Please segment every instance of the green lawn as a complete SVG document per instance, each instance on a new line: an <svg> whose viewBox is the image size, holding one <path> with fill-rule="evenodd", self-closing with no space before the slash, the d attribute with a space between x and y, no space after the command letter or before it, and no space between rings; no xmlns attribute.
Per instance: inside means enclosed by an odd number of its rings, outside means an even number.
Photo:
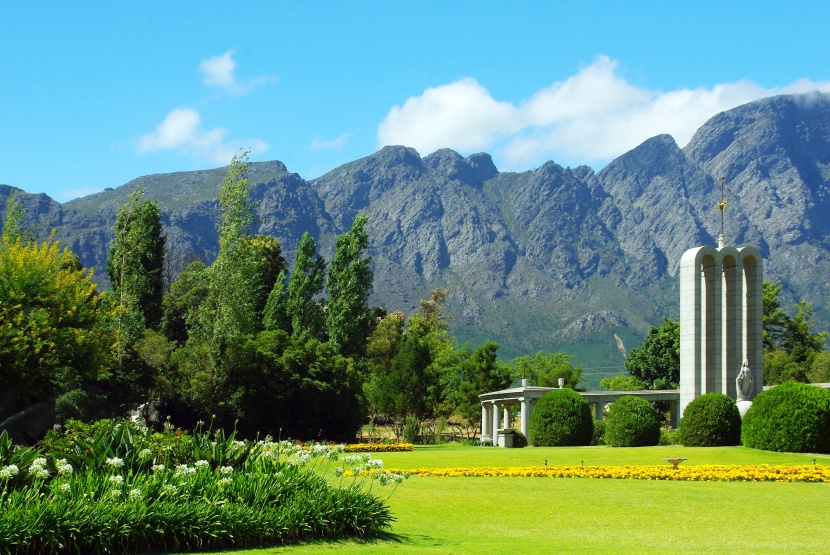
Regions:
<svg viewBox="0 0 830 555"><path fill-rule="evenodd" d="M396 518L392 539L368 543L346 542L232 552L261 555L270 554L425 554L655 553L830 553L830 535L826 529L830 512L830 484L790 483L746 483L527 478L437 478L411 477L392 494L388 501ZM386 467L497 466L542 465L586 464L666 464L662 459L673 456L688 457L686 464L811 464L830 464L828 455L781 454L741 448L685 448L679 446L629 449L604 447L500 449L449 445L418 448L412 453L379 453Z"/></svg>

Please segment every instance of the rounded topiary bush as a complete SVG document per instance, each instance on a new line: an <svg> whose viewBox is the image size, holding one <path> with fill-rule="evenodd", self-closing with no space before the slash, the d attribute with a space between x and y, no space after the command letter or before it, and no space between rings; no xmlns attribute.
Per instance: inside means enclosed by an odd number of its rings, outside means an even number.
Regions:
<svg viewBox="0 0 830 555"><path fill-rule="evenodd" d="M698 397L689 403L685 409L679 427L680 441L685 446L707 447L739 445L741 437L741 417L735 400L724 394L713 392Z"/></svg>
<svg viewBox="0 0 830 555"><path fill-rule="evenodd" d="M660 439L660 429L661 425L658 413L648 401L634 396L623 396L611 405L606 423L605 436L605 443L610 446L617 447L632 447L657 445Z"/></svg>
<svg viewBox="0 0 830 555"><path fill-rule="evenodd" d="M795 382L786 382L761 393L753 399L753 403L744 417L742 425L742 441L745 446L758 449L783 452L811 452L830 453L830 391L812 385Z"/></svg>
<svg viewBox="0 0 830 555"><path fill-rule="evenodd" d="M593 433L593 419L589 405L576 391L569 389L552 390L538 400L530 417L530 435L534 446L581 446L590 444Z"/></svg>

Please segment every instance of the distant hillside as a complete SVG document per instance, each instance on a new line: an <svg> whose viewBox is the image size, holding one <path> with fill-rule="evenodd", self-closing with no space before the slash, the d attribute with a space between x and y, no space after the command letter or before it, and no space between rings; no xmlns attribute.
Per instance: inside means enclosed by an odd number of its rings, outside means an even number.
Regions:
<svg viewBox="0 0 830 555"><path fill-rule="evenodd" d="M290 261L303 231L318 237L324 255L331 256L334 236L348 229L356 213L367 212L375 276L374 303L409 313L433 288L451 288L448 305L451 331L462 340L496 340L507 357L542 349L562 349L577 354L589 383L622 370L623 359L615 334L628 350L639 345L649 326L678 316L676 276L681 255L688 247L714 243L720 224L716 203L720 195L719 176L726 178L726 236L729 244L756 244L764 254L766 279L783 281L785 306L803 297L815 303L819 328L830 329L830 291L825 284L830 268L830 94L770 97L720 114L708 121L682 150L669 135L656 136L596 172L587 167L564 168L552 162L527 173L499 172L487 153L465 157L446 149L422 157L412 148L395 146L342 166L317 179L306 181L279 162L252 163L248 177L262 223L253 231L278 237ZM87 266L97 267L96 280L106 286L105 261L117 207L138 186L160 202L175 268L195 255L211 262L217 251L218 191L225 169L148 176L62 205L43 195L25 195L26 204ZM4 202L12 188L0 185L0 201Z"/></svg>

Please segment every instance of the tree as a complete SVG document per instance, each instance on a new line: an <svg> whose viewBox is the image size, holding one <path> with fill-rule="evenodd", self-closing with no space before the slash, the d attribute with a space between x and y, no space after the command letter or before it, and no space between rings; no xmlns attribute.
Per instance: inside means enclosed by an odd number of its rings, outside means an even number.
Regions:
<svg viewBox="0 0 830 555"><path fill-rule="evenodd" d="M110 245L107 267L107 272L116 298L123 309L121 316L124 341L133 344L146 328L158 329L162 318L163 274L166 241L163 232L160 212L157 202L143 199L145 193L142 189L138 189L129 195L127 202L118 208L113 239Z"/></svg>
<svg viewBox="0 0 830 555"><path fill-rule="evenodd" d="M778 298L781 288L780 283L765 283L763 285L764 351L764 384L768 385L781 383L792 380L802 382L810 381L814 362L822 353L828 334L823 332L819 333L812 333L812 304L802 300L796 307L796 314L791 317L782 310Z"/></svg>
<svg viewBox="0 0 830 555"><path fill-rule="evenodd" d="M286 332L291 332L291 317L288 312L287 283L286 285L287 276L284 270L279 273L270 293L263 311L263 328L268 331L282 330Z"/></svg>
<svg viewBox="0 0 830 555"><path fill-rule="evenodd" d="M287 297L287 312L291 316L292 334L300 336L309 337L320 337L324 327L324 321L323 310L317 298L323 291L325 275L325 261L316 254L316 242L307 232L302 235L296 255L294 267L289 278Z"/></svg>
<svg viewBox="0 0 830 555"><path fill-rule="evenodd" d="M448 371L444 379L444 394L447 398L455 414L461 417L463 423L475 433L481 423L481 403L478 396L483 393L503 389L509 386L511 382L510 369L507 365L499 362L497 358L498 344L488 341L471 354L465 349L465 355L459 363Z"/></svg>
<svg viewBox="0 0 830 555"><path fill-rule="evenodd" d="M370 310L367 300L372 288L372 271L370 266L371 258L362 256L368 247L368 236L364 228L368 220L366 214L360 213L353 222L350 231L338 237L336 241L336 251L328 270L327 285L328 298L326 317L326 327L330 341L342 354L360 356L364 355L369 329Z"/></svg>
<svg viewBox="0 0 830 555"><path fill-rule="evenodd" d="M561 352L552 353L544 351L539 351L534 355L527 355L513 359L511 363L513 379L527 378L529 385L544 387L558 387L558 378L565 378L565 387L575 389L581 378L581 366L574 367L570 361L575 355L567 355Z"/></svg>
<svg viewBox="0 0 830 555"><path fill-rule="evenodd" d="M208 273L209 294L203 307L202 322L203 331L209 340L214 363L218 370L223 361L223 350L228 339L236 336L256 333L261 328L261 320L254 317L262 295L256 250L252 248L248 229L254 221L253 207L249 201L249 186L245 176L248 166L247 151L238 156L233 157L220 189L219 198L220 207L219 252Z"/></svg>
<svg viewBox="0 0 830 555"><path fill-rule="evenodd" d="M28 213L18 195L18 191L14 190L7 198L6 203L5 217L2 227L2 235L6 237L9 242L12 243L19 239L23 245L34 242L40 229L40 225L31 226L26 223Z"/></svg>
<svg viewBox="0 0 830 555"><path fill-rule="evenodd" d="M625 366L627 371L646 385L646 389L675 389L679 388L680 358L680 332L678 323L666 318L660 327L651 327L640 349L632 349Z"/></svg>
<svg viewBox="0 0 830 555"><path fill-rule="evenodd" d="M79 268L76 257L67 249L61 250L54 239L41 243L22 243L19 237L13 241L4 233L0 241L0 393L0 422L5 417L35 403L47 401L87 381L96 381L106 377L111 367L115 335L111 326L116 311L108 295L97 293L95 284L91 281L92 273Z"/></svg>

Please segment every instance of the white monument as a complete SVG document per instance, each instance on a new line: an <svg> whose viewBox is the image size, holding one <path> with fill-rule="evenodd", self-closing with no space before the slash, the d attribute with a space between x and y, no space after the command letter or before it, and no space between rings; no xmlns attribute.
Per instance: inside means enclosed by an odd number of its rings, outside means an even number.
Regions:
<svg viewBox="0 0 830 555"><path fill-rule="evenodd" d="M762 319L763 263L760 253L754 246L737 247L725 246L723 231L723 212L727 205L722 198L717 207L721 210L721 233L718 238L718 247L709 246L697 247L686 251L680 261L680 414L694 398L709 392L721 392L737 400L750 401L761 390L763 381Z"/></svg>

